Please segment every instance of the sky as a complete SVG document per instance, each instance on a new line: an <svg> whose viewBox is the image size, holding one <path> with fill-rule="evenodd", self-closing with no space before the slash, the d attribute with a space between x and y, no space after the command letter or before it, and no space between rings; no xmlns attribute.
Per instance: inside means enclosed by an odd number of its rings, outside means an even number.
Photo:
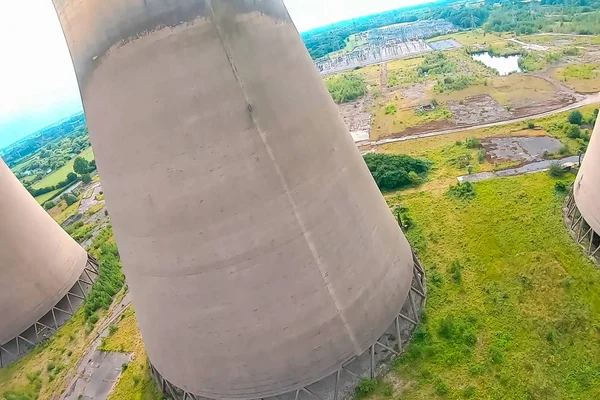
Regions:
<svg viewBox="0 0 600 400"><path fill-rule="evenodd" d="M67 46L51 0L0 0L0 47L2 54L0 61L0 149L40 129L77 112L82 108L77 84ZM289 12L300 32L344 20L425 2L428 0L284 0Z"/></svg>

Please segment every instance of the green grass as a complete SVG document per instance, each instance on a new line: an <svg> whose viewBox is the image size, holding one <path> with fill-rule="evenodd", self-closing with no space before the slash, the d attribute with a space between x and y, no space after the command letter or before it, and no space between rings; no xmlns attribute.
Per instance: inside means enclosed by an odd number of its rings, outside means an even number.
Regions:
<svg viewBox="0 0 600 400"><path fill-rule="evenodd" d="M36 189L55 185L62 181L66 179L68 173L73 172L73 165L75 158L73 158L66 164L61 168L55 171L38 182L32 187ZM81 153L76 157L82 157L89 161L94 160L94 155L91 147L88 148Z"/></svg>
<svg viewBox="0 0 600 400"><path fill-rule="evenodd" d="M47 201L52 199L63 191L65 190L63 189L58 189L53 191L52 191L39 196L34 199L39 203L37 204L43 204Z"/></svg>
<svg viewBox="0 0 600 400"><path fill-rule="evenodd" d="M420 326L405 355L396 364L392 373L406 383L401 398L420 399L444 398L529 399L591 399L600 397L600 351L600 291L600 272L585 256L566 231L560 211L565 197L554 193L555 179L544 173L492 180L475 184L475 197L470 200L454 200L445 191L403 193L402 200L416 226L407 233L427 269L429 294L426 308L427 320ZM561 180L573 181L573 176Z"/></svg>
<svg viewBox="0 0 600 400"><path fill-rule="evenodd" d="M133 359L126 370L123 373L110 396L108 400L160 400L164 398L157 389L152 379L148 368L147 357L141 335L138 329L137 323L133 309L131 307L122 314L120 321L116 323L116 332L103 340L100 349L104 351L132 353Z"/></svg>
<svg viewBox="0 0 600 400"><path fill-rule="evenodd" d="M84 306L62 327L49 339L34 349L21 359L7 367L0 369L0 399L17 400L45 400L56 399L64 392L74 373L78 362L95 339L99 329L100 323L90 324L90 320L86 315L90 300L99 297L106 300L102 307L94 310L97 318L101 319L107 315L107 311L112 301L113 291L106 291L106 281L102 276L107 274L105 263L115 259L114 255L106 253L102 250L108 248L104 245L114 242L111 230L105 230L96 238L92 247L92 253L100 260L100 272L101 276L90 292ZM140 400L147 399L143 396Z"/></svg>

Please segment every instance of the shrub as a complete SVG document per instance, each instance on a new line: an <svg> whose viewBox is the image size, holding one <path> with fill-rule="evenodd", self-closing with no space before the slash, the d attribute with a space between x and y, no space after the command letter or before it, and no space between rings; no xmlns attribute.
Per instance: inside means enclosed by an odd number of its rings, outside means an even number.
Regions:
<svg viewBox="0 0 600 400"><path fill-rule="evenodd" d="M563 193L567 192L568 188L568 186L563 182L556 182L555 187L555 191L559 193Z"/></svg>
<svg viewBox="0 0 600 400"><path fill-rule="evenodd" d="M572 112L571 112L568 117L568 119L569 123L577 125L579 125L581 124L583 120L583 116L581 112L577 110Z"/></svg>
<svg viewBox="0 0 600 400"><path fill-rule="evenodd" d="M468 200L473 198L476 194L473 186L471 182L467 182L463 183L459 183L455 185L450 187L448 193L450 196L460 200Z"/></svg>
<svg viewBox="0 0 600 400"><path fill-rule="evenodd" d="M474 137L470 137L466 139L465 144L467 148L471 148L472 149L481 147L481 143L480 139Z"/></svg>
<svg viewBox="0 0 600 400"><path fill-rule="evenodd" d="M408 178L411 183L415 185L417 185L421 184L423 180L422 179L416 172L412 171L411 170L408 174Z"/></svg>
<svg viewBox="0 0 600 400"><path fill-rule="evenodd" d="M52 201L48 201L46 202L45 202L43 207L44 207L45 210L49 210L55 207L55 203Z"/></svg>
<svg viewBox="0 0 600 400"><path fill-rule="evenodd" d="M528 121L527 126L530 129L534 129L535 127L535 123L532 121Z"/></svg>
<svg viewBox="0 0 600 400"><path fill-rule="evenodd" d="M388 104L385 108L385 114L388 115L396 114L397 110L397 108L395 104Z"/></svg>
<svg viewBox="0 0 600 400"><path fill-rule="evenodd" d="M363 378L360 382L356 389L356 394L359 396L366 396L373 392L376 389L377 385L377 381L378 380L374 379Z"/></svg>
<svg viewBox="0 0 600 400"><path fill-rule="evenodd" d="M354 74L350 73L332 77L326 80L326 86L332 97L336 103L343 103L352 101L362 96L366 93L367 89L366 85L362 76L358 74Z"/></svg>
<svg viewBox="0 0 600 400"><path fill-rule="evenodd" d="M569 149L568 146L562 146L559 150L559 154L561 155L565 155L569 153Z"/></svg>
<svg viewBox="0 0 600 400"><path fill-rule="evenodd" d="M62 197L65 201L67 205L67 206L71 206L73 204L77 202L78 198L74 195L70 193L67 193L62 196Z"/></svg>
<svg viewBox="0 0 600 400"><path fill-rule="evenodd" d="M481 148L478 152L478 163L481 164L485 162L485 151L482 149Z"/></svg>
<svg viewBox="0 0 600 400"><path fill-rule="evenodd" d="M472 165L469 165L465 168L467 168L467 172L470 176L473 172L474 168Z"/></svg>
<svg viewBox="0 0 600 400"><path fill-rule="evenodd" d="M455 283L460 283L462 280L462 267L458 261L455 260L450 264L449 271Z"/></svg>
<svg viewBox="0 0 600 400"><path fill-rule="evenodd" d="M395 190L413 184L409 175L411 171L421 178L425 176L429 170L431 164L429 161L417 159L404 155L398 155L369 153L363 157L379 188L384 191L391 190Z"/></svg>
<svg viewBox="0 0 600 400"><path fill-rule="evenodd" d="M114 325L110 324L112 325L109 325L109 336L111 336L115 334L118 330L119 329L118 326Z"/></svg>
<svg viewBox="0 0 600 400"><path fill-rule="evenodd" d="M88 184L91 183L92 180L90 174L88 173L81 175L81 179L84 184Z"/></svg>
<svg viewBox="0 0 600 400"><path fill-rule="evenodd" d="M561 163L559 162L554 162L550 164L549 169L549 174L553 177L559 177L563 175L565 171Z"/></svg>
<svg viewBox="0 0 600 400"><path fill-rule="evenodd" d="M581 134L581 130L579 126L574 124L569 124L571 125L565 125L564 130L568 137L574 139L579 138Z"/></svg>
<svg viewBox="0 0 600 400"><path fill-rule="evenodd" d="M435 390L437 395L442 396L448 393L449 389L447 385L442 381L441 380L436 383L436 388Z"/></svg>
<svg viewBox="0 0 600 400"><path fill-rule="evenodd" d="M123 363L121 367L122 371L123 372L124 372L128 369L128 365L127 363Z"/></svg>

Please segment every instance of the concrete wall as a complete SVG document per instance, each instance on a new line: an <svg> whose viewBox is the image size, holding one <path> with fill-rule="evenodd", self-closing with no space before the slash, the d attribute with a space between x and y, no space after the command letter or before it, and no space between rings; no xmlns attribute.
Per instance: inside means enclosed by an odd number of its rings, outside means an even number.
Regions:
<svg viewBox="0 0 600 400"><path fill-rule="evenodd" d="M405 301L412 276L412 253L367 169L285 9L281 0L160 1L156 0L90 0L83 2L54 0L76 67L98 167L142 334L153 366L168 380L186 391L212 398L261 398L286 392L318 381L373 344L392 322Z"/></svg>
<svg viewBox="0 0 600 400"><path fill-rule="evenodd" d="M574 185L574 194L577 206L586 221L593 229L598 234L600 234L600 123L597 123L595 128L580 170Z"/></svg>
<svg viewBox="0 0 600 400"><path fill-rule="evenodd" d="M60 227L36 202L0 158L0 219L1 223L0 236L0 345L13 339L31 326L55 306L76 282L86 266L87 253L73 240Z"/></svg>

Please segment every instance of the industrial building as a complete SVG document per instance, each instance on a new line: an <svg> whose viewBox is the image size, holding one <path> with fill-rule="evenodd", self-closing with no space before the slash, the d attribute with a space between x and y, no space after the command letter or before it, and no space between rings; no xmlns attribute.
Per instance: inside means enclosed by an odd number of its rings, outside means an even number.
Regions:
<svg viewBox="0 0 600 400"><path fill-rule="evenodd" d="M594 258L597 263L600 258L600 124L596 124L595 128L586 153L582 162L570 196L565 208L566 220L568 226L574 239L582 246L588 255Z"/></svg>
<svg viewBox="0 0 600 400"><path fill-rule="evenodd" d="M72 239L61 228L37 203L0 158L0 218L3 224L0 233L0 368L9 365L38 344L46 339L69 319L82 303L98 273L95 261Z"/></svg>
<svg viewBox="0 0 600 400"><path fill-rule="evenodd" d="M163 390L175 399L260 399L270 398L334 400L352 394L361 377L376 377L404 347L419 319L419 309L425 302L424 273L371 176L281 0L189 0L183 1L133 0L54 1L73 58L104 192L136 314L154 375Z"/></svg>

